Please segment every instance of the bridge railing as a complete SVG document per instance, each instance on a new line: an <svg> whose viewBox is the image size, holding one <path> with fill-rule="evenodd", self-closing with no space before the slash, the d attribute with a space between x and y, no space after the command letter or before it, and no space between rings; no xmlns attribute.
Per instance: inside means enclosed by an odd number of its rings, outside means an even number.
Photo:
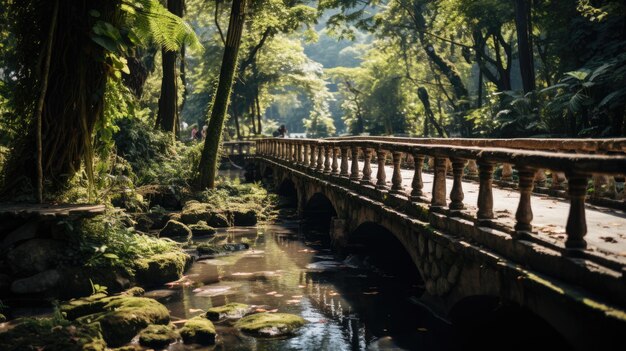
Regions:
<svg viewBox="0 0 626 351"><path fill-rule="evenodd" d="M227 141L222 143L222 148L224 153L229 156L234 155L249 155L254 153L256 145L256 141Z"/></svg>
<svg viewBox="0 0 626 351"><path fill-rule="evenodd" d="M562 151L540 151L521 148L514 142L510 143L516 148L494 147L483 145L469 146L422 143L418 140L377 140L359 139L265 139L257 141L257 154L289 162L312 171L343 178L405 198L411 202L426 202L422 172L426 157L432 159L434 177L429 206L432 211L448 210L451 216L465 208L462 180L464 176L478 176L479 190L475 220L479 225L489 227L495 218L493 204L493 179L495 164L508 164L517 170L520 197L515 215L515 225L510 235L516 239L528 238L533 234L532 222L531 195L538 170L549 170L562 173L567 180L567 195L570 205L565 229L566 233L565 252L572 256L581 256L588 245L584 238L587 232L585 204L589 179L595 175L623 176L626 172L626 154L616 151L614 155L602 155L586 153L570 153ZM414 174L410 189L405 189L402 183L401 166L405 155L412 155ZM446 175L448 161L451 163L453 183L447 204ZM391 186L388 185L385 167L388 156L391 156L392 165ZM372 174L373 155L376 159L377 167L376 175ZM494 145L508 145L498 140ZM624 145L623 140L613 145ZM359 162L359 155L363 162L362 168Z"/></svg>

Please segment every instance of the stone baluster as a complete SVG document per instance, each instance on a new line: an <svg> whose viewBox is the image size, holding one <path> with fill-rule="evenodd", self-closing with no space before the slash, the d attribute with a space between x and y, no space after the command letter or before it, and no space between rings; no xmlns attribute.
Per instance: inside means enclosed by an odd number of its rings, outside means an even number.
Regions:
<svg viewBox="0 0 626 351"><path fill-rule="evenodd" d="M541 187L545 186L546 178L546 177L544 169L539 169L536 171L535 178L535 184L540 187Z"/></svg>
<svg viewBox="0 0 626 351"><path fill-rule="evenodd" d="M317 151L318 145L316 144L311 144L310 162L309 165L310 169L313 170L316 168L317 160Z"/></svg>
<svg viewBox="0 0 626 351"><path fill-rule="evenodd" d="M296 146L296 150L297 154L296 160L297 164L302 164L302 145L299 141Z"/></svg>
<svg viewBox="0 0 626 351"><path fill-rule="evenodd" d="M414 176L412 182L412 190L410 196L410 201L418 201L423 195L423 190L422 170L425 156L420 154L414 150L412 154L413 154L414 166Z"/></svg>
<svg viewBox="0 0 626 351"><path fill-rule="evenodd" d="M486 160L478 160L479 172L479 178L480 182L477 206L478 207L477 218L479 224L487 222L494 218L493 207L493 200L492 187L494 163Z"/></svg>
<svg viewBox="0 0 626 351"><path fill-rule="evenodd" d="M297 149L296 144L292 143L289 143L290 157L291 155L290 159L293 163L297 163Z"/></svg>
<svg viewBox="0 0 626 351"><path fill-rule="evenodd" d="M337 147L333 147L332 154L332 172L330 172L334 175L338 175L339 173L339 167L338 160L339 148Z"/></svg>
<svg viewBox="0 0 626 351"><path fill-rule="evenodd" d="M513 170L512 165L508 163L504 163L502 166L501 180L505 182L512 182L513 180Z"/></svg>
<svg viewBox="0 0 626 351"><path fill-rule="evenodd" d="M282 159L283 145L278 140L276 143L276 149L277 155L276 153L276 158L281 159Z"/></svg>
<svg viewBox="0 0 626 351"><path fill-rule="evenodd" d="M386 157L386 151L382 150L383 149L378 149L377 151L376 149L378 167L377 172L377 176L376 189L383 190L387 189L388 187L386 183L385 163Z"/></svg>
<svg viewBox="0 0 626 351"><path fill-rule="evenodd" d="M303 146L303 166L305 167L309 167L310 163L310 158L309 153L310 145L307 143L306 142Z"/></svg>
<svg viewBox="0 0 626 351"><path fill-rule="evenodd" d="M468 162L467 168L468 172L467 174L468 178L472 178L476 179L478 176L479 175L476 160L472 159L471 158Z"/></svg>
<svg viewBox="0 0 626 351"><path fill-rule="evenodd" d="M568 183L568 190L570 201L570 208L566 226L567 239L565 244L568 254L572 256L581 256L581 250L586 248L587 244L584 238L587 232L585 208L585 199L587 191L588 176L573 173L567 175Z"/></svg>
<svg viewBox="0 0 626 351"><path fill-rule="evenodd" d="M403 186L402 185L401 165L401 161L403 153L399 151L393 151L392 154L393 165L392 184L390 191L391 194L405 195Z"/></svg>
<svg viewBox="0 0 626 351"><path fill-rule="evenodd" d="M341 160L340 171L339 175L343 177L347 177L349 176L348 169L348 150L349 150L348 146L341 145Z"/></svg>
<svg viewBox="0 0 626 351"><path fill-rule="evenodd" d="M531 204L531 195L534 183L533 184L534 175L536 171L531 168L522 166L518 168L520 198L516 214L516 221L514 238L521 239L528 237L532 230L532 223L533 216Z"/></svg>
<svg viewBox="0 0 626 351"><path fill-rule="evenodd" d="M324 146L320 144L319 143L317 148L318 150L317 157L317 161L316 170L320 172L324 171L323 170L324 156Z"/></svg>
<svg viewBox="0 0 626 351"><path fill-rule="evenodd" d="M447 158L443 157L434 157L434 176L432 194L431 204L431 208L438 208L446 206L446 174Z"/></svg>
<svg viewBox="0 0 626 351"><path fill-rule="evenodd" d="M331 156L334 146L330 145L325 145L324 150L325 148L324 168L323 173L326 174L330 174L331 172L331 160L332 156Z"/></svg>
<svg viewBox="0 0 626 351"><path fill-rule="evenodd" d="M358 156L359 148L356 146L352 146L351 149L351 159L352 157L351 169L350 180L358 182L360 178L359 169Z"/></svg>
<svg viewBox="0 0 626 351"><path fill-rule="evenodd" d="M362 170L363 175L360 181L361 184L367 184L367 185L371 184L371 175L372 171L371 168L371 157L372 149L368 148L363 148L364 161L363 172Z"/></svg>
<svg viewBox="0 0 626 351"><path fill-rule="evenodd" d="M453 183L450 195L450 200L449 209L455 211L459 211L464 209L464 205L463 201L464 197L464 193L462 187L462 180L465 166L467 161L463 159L456 159L452 159Z"/></svg>

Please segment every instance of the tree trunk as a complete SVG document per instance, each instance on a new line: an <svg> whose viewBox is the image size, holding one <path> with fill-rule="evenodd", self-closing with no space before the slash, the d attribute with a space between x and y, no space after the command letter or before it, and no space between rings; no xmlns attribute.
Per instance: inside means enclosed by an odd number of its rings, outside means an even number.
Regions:
<svg viewBox="0 0 626 351"><path fill-rule="evenodd" d="M259 90L258 86L256 86L255 93L255 100L257 115L257 119L258 125L257 130L259 134L262 134L262 116L261 112L259 94Z"/></svg>
<svg viewBox="0 0 626 351"><path fill-rule="evenodd" d="M224 53L220 72L219 81L212 108L207 133L199 166L199 176L197 184L199 189L214 188L217 168L219 145L222 134L226 112L229 102L230 94L235 73L245 17L246 4L247 0L234 0L232 6Z"/></svg>
<svg viewBox="0 0 626 351"><path fill-rule="evenodd" d="M429 97L426 89L421 86L418 90L418 96L421 101L424 105L426 118L428 118L432 124L436 129L438 133L440 138L445 138L446 136L445 132L441 126L436 120L430 104Z"/></svg>
<svg viewBox="0 0 626 351"><path fill-rule="evenodd" d="M116 24L116 13L120 3L113 1L75 0L73 1L59 1L58 15L55 34L50 55L50 65L48 75L48 83L43 104L41 120L42 178L51 185L51 192L61 189L74 174L80 169L81 161L85 160L86 172L90 173L92 160L91 145L94 126L102 115L104 93L108 70L104 60L104 49L95 43L83 28L91 28L95 20L88 13L91 8L102 15L97 19ZM9 197L25 189L35 189L37 182L37 126L35 122L30 125L23 138L16 143L5 167L2 195ZM55 2L41 2L36 6L46 6L47 18L41 19L42 27L32 29L41 32L41 43L46 43L51 15L54 11ZM28 2L15 2L12 6L28 6ZM37 105L37 95L33 99L33 106ZM34 67L27 67L23 69L37 69ZM43 56L46 50L41 50Z"/></svg>
<svg viewBox="0 0 626 351"><path fill-rule="evenodd" d="M163 131L175 134L177 129L178 117L178 94L176 64L178 53L177 51L169 51L164 48L162 51L162 59L163 75L161 87L161 93L158 104L158 110L156 126ZM168 10L175 15L182 17L183 4L183 0L168 0L167 3Z"/></svg>
<svg viewBox="0 0 626 351"><path fill-rule="evenodd" d="M523 87L525 93L535 90L535 79L533 57L530 32L531 31L530 22L530 0L515 0L515 21L517 34L520 70L521 72Z"/></svg>

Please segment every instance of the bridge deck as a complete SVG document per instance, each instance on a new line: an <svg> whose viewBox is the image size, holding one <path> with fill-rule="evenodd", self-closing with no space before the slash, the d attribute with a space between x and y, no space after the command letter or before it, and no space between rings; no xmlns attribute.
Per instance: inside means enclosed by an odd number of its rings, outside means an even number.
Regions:
<svg viewBox="0 0 626 351"><path fill-rule="evenodd" d="M594 206L586 204L586 216L588 232L585 238L589 246L589 250L596 250L611 255L613 259L626 264L626 214L622 211ZM545 240L563 246L566 238L565 227L570 206L569 201L544 195L533 194L531 202L534 216L532 223L534 232ZM513 189L504 189L494 186L493 191L495 222L511 227L515 226L515 216L520 196L518 191ZM467 211L474 215L477 209L478 194L479 186L478 182L463 180L464 203ZM430 193L432 188L433 174L423 172L423 178L425 198L430 199ZM414 170L402 170L403 185L407 192L410 192ZM390 178L393 173L393 167L388 165L385 169L388 185L391 186ZM453 182L452 178L447 178L446 187L449 201L449 194ZM377 171L376 165L372 163L372 174L375 175Z"/></svg>

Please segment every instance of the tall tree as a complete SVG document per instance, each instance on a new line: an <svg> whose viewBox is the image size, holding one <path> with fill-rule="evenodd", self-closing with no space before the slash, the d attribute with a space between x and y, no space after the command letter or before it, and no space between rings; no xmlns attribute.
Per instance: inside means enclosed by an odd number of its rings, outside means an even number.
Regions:
<svg viewBox="0 0 626 351"><path fill-rule="evenodd" d="M200 189L209 188L214 188L217 168L219 146L221 139L233 81L235 74L245 18L247 0L233 0L226 39L217 89L214 98L205 141L199 166L199 173L197 185Z"/></svg>
<svg viewBox="0 0 626 351"><path fill-rule="evenodd" d="M166 132L171 132L174 136L178 128L178 86L177 82L178 78L176 65L178 54L178 50L172 50L162 47L162 61L163 75L161 87L161 94L158 103L158 112L156 122L157 127ZM173 14L182 18L184 5L184 0L167 0L167 9Z"/></svg>
<svg viewBox="0 0 626 351"><path fill-rule="evenodd" d="M523 88L525 93L535 90L536 86L535 81L535 73L533 60L532 43L531 10L532 0L515 0L515 21L517 33L520 70L521 72Z"/></svg>

